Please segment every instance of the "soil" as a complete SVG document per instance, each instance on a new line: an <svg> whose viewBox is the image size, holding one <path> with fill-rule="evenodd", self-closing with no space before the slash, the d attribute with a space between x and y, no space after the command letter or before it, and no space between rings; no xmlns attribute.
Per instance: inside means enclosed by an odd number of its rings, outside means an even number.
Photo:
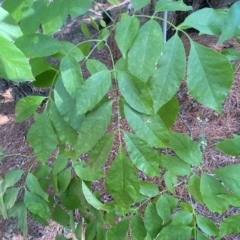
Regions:
<svg viewBox="0 0 240 240"><path fill-rule="evenodd" d="M235 163L240 163L240 158L225 155L215 150L216 144L223 139L230 138L235 134L240 134L240 76L239 63L236 63L235 79L229 95L223 106L223 112L220 116L215 112L206 108L199 104L189 95L184 81L176 96L181 106L178 119L173 127L174 131L181 132L192 136L193 139L198 142L204 153L204 158L202 166L203 171L210 173L212 169ZM21 123L15 123L15 109L16 103L13 98L12 93L13 89L8 89L0 88L0 147L8 157L4 158L0 166L0 176L4 176L7 171L14 169L21 168L25 170L36 167L37 163L31 158L29 161L29 156L34 156L32 149L29 147L26 138L27 132L33 121L31 118ZM50 222L49 226L43 227L28 217L28 223L29 233L26 239L40 239L49 240L54 239L57 233L70 237L71 235L54 222ZM85 16L72 21L69 19L66 25L54 35L61 40L69 41L75 44L87 39L82 34L80 30L80 22L85 21L89 26L90 18ZM24 239L17 227L17 223L15 219L3 220L0 216L0 239L8 240L13 239L19 240ZM217 38L206 36L200 36L196 33L190 33L191 38L199 43L219 51L225 48L233 47L240 50L239 44L233 39L228 41L216 47ZM230 208L225 214L212 214L204 207L196 203L195 206L198 213L211 218L217 224L221 222L226 217L237 213L240 214L240 209ZM111 63L108 51L106 48L102 51L94 51L91 57L100 60L111 69ZM102 194L104 202L108 202L110 198L104 191L103 182L99 181L95 186ZM187 192L182 192L180 187L175 193L184 201L188 201L189 197ZM96 7L91 10L91 16L97 19L101 18L101 10ZM114 130L117 124L117 120L113 112L113 118L108 131ZM189 42L186 36L182 36L187 54L189 51ZM240 235L229 235L225 240L240 240ZM109 162L113 160L116 154L117 142L116 142L110 157ZM124 119L121 124L124 129L130 129ZM92 36L98 32L91 27L89 27ZM161 187L158 179L150 179ZM101 4L105 9L109 9L109 4ZM105 172L109 168L106 165ZM84 71L84 75L89 74Z"/></svg>

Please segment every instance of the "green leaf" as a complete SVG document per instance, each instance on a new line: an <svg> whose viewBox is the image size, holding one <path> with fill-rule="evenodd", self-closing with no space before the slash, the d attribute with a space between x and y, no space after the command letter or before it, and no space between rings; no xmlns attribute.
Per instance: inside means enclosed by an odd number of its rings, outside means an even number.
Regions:
<svg viewBox="0 0 240 240"><path fill-rule="evenodd" d="M62 46L59 42L59 41L50 36L44 35L45 34L34 33L36 34L32 34L24 35L20 37L15 41L15 45L25 54L25 56L30 58L39 57L49 56L56 53L60 50Z"/></svg>
<svg viewBox="0 0 240 240"><path fill-rule="evenodd" d="M19 22L22 18L24 14L24 11L30 6L33 1L34 0L27 0L29 1L23 0L16 1L14 0L5 0L2 5L3 8L10 13L10 15L17 21L15 22Z"/></svg>
<svg viewBox="0 0 240 240"><path fill-rule="evenodd" d="M159 197L156 203L156 209L158 214L164 222L166 222L170 219L171 211L170 206L168 201L165 197L164 195L163 195Z"/></svg>
<svg viewBox="0 0 240 240"><path fill-rule="evenodd" d="M171 211L173 211L176 206L177 208L178 202L178 200L172 196L168 194L164 194L161 196L163 196L168 200L170 207Z"/></svg>
<svg viewBox="0 0 240 240"><path fill-rule="evenodd" d="M219 197L225 200L231 205L234 207L235 207L239 208L240 206L240 199L237 195L233 194L223 194L219 195L216 195Z"/></svg>
<svg viewBox="0 0 240 240"><path fill-rule="evenodd" d="M118 153L109 170L108 171L105 181L106 190L110 193L111 193L115 200L117 205L123 209L123 211L128 209L132 203L136 200L139 194L140 185L136 171L134 167L123 151L123 150L124 149L120 148Z"/></svg>
<svg viewBox="0 0 240 240"><path fill-rule="evenodd" d="M30 214L31 218L35 221L39 223L43 226L49 226L49 224L48 220L42 218L38 215L31 213Z"/></svg>
<svg viewBox="0 0 240 240"><path fill-rule="evenodd" d="M95 74L101 71L108 70L108 67L107 69L106 65L99 61L94 59L88 59L86 62L86 64L87 68L91 75Z"/></svg>
<svg viewBox="0 0 240 240"><path fill-rule="evenodd" d="M81 0L81 2L80 2L77 0L73 0L71 1L66 3L67 6L69 10L69 14L70 14L72 18L75 18L86 13L91 7L92 5L92 1L90 0Z"/></svg>
<svg viewBox="0 0 240 240"><path fill-rule="evenodd" d="M19 26L13 17L6 11L2 8L0 8L0 36L9 41L13 41L15 40L22 35L22 32Z"/></svg>
<svg viewBox="0 0 240 240"><path fill-rule="evenodd" d="M29 211L33 213L34 214L38 214L40 217L45 218L49 218L50 216L50 211L47 203L38 196L36 194L32 193L26 191L24 197L24 201L25 205Z"/></svg>
<svg viewBox="0 0 240 240"><path fill-rule="evenodd" d="M64 143L66 143L72 146L75 146L77 141L78 135L77 131L67 122L65 121L63 117L58 110L55 103L52 100L49 112L49 117L52 123L54 129L59 139Z"/></svg>
<svg viewBox="0 0 240 240"><path fill-rule="evenodd" d="M55 87L54 92L55 103L57 108L59 112L63 117L66 122L77 131L78 131L85 116L80 114L81 115L77 114L76 104L76 100L69 95L64 86L61 78L59 78Z"/></svg>
<svg viewBox="0 0 240 240"><path fill-rule="evenodd" d="M214 237L218 235L218 229L214 223L214 222L207 218L199 215L197 215L196 218L197 224L200 229L205 233L208 235L213 236L214 236Z"/></svg>
<svg viewBox="0 0 240 240"><path fill-rule="evenodd" d="M85 198L87 202L95 208L97 209L101 209L102 205L103 205L94 195L87 186L83 180L82 182L82 190Z"/></svg>
<svg viewBox="0 0 240 240"><path fill-rule="evenodd" d="M112 133L110 133L106 135L101 139L100 140L89 153L88 156L88 164L90 168L93 172L99 171L105 164L108 159L110 152L112 148L114 136Z"/></svg>
<svg viewBox="0 0 240 240"><path fill-rule="evenodd" d="M173 11L187 11L192 10L192 7L185 4L184 3L182 0L178 1L174 2L176 1L163 0L159 0L156 5L155 10L155 12Z"/></svg>
<svg viewBox="0 0 240 240"><path fill-rule="evenodd" d="M175 192L174 187L177 183L177 178L175 174L170 171L166 171L164 175L164 179L167 189L172 193L174 193Z"/></svg>
<svg viewBox="0 0 240 240"><path fill-rule="evenodd" d="M228 139L221 142L216 146L216 149L226 154L234 156L240 156L240 147L239 149L240 143L240 136L236 135L235 134L233 139Z"/></svg>
<svg viewBox="0 0 240 240"><path fill-rule="evenodd" d="M56 80L59 75L58 71L56 69L52 68L53 69L49 69L43 72L38 75L37 74L35 81L31 84L35 87L40 88L44 88L53 87L51 86L55 85Z"/></svg>
<svg viewBox="0 0 240 240"><path fill-rule="evenodd" d="M115 39L117 43L118 47L122 54L124 59L126 59L126 55L128 50L129 50L132 45L134 40L138 33L140 24L139 20L135 17L134 16L132 17L128 17L121 19L122 20L118 22L116 28Z"/></svg>
<svg viewBox="0 0 240 240"><path fill-rule="evenodd" d="M88 56L88 55L90 52L91 47L91 43L89 42L82 42L82 43L78 45L78 47L84 55L84 56Z"/></svg>
<svg viewBox="0 0 240 240"><path fill-rule="evenodd" d="M118 240L125 240L126 238L127 233L129 225L129 219L127 218L118 223L114 226L108 230L106 237L106 240L109 240L116 239L116 235Z"/></svg>
<svg viewBox="0 0 240 240"><path fill-rule="evenodd" d="M229 49L225 49L221 51L221 55L222 54L227 57L230 61L234 61L240 59L240 52L235 49L231 48L227 48Z"/></svg>
<svg viewBox="0 0 240 240"><path fill-rule="evenodd" d="M51 180L50 179L40 178L38 180L40 187L44 190L42 191L46 191L51 183Z"/></svg>
<svg viewBox="0 0 240 240"><path fill-rule="evenodd" d="M198 147L197 143L192 140L191 139L191 138L183 134L175 132L171 132L170 135L170 143L175 153L184 161L195 166L200 166L202 160L202 156L201 152Z"/></svg>
<svg viewBox="0 0 240 240"><path fill-rule="evenodd" d="M203 233L198 230L197 230L196 234L197 232L197 240L208 240L210 239L206 237Z"/></svg>
<svg viewBox="0 0 240 240"><path fill-rule="evenodd" d="M157 240L166 240L170 239L185 240L190 239L191 237L192 228L185 226L180 226L170 225L163 228L160 233L156 239Z"/></svg>
<svg viewBox="0 0 240 240"><path fill-rule="evenodd" d="M131 2L133 6L134 10L138 10L142 8L148 4L149 2L149 0L131 0Z"/></svg>
<svg viewBox="0 0 240 240"><path fill-rule="evenodd" d="M136 167L148 176L152 177L156 176L160 176L159 165L158 157L157 152L150 147L145 141L135 135L132 134L127 132L124 132L124 136L128 153L131 160L136 166Z"/></svg>
<svg viewBox="0 0 240 240"><path fill-rule="evenodd" d="M107 0L110 4L114 5L118 5L119 4L119 0Z"/></svg>
<svg viewBox="0 0 240 240"><path fill-rule="evenodd" d="M20 122L23 121L28 118L35 113L35 112L39 106L45 98L46 97L36 96L30 96L23 98L18 101L16 107L15 111L16 115L16 122Z"/></svg>
<svg viewBox="0 0 240 240"><path fill-rule="evenodd" d="M56 31L61 28L64 23L66 22L68 14L68 10L71 5L71 2L70 4L66 4L66 2L62 0L55 0L57 1L52 1L48 6L45 12L42 24L42 27L45 35L46 34L50 35L52 34Z"/></svg>
<svg viewBox="0 0 240 240"><path fill-rule="evenodd" d="M228 209L228 202L223 199L218 197L217 195L222 194L226 194L227 192L220 182L213 177L206 174L203 174L201 178L200 185L200 189L203 200L206 205L211 212L213 212L222 213Z"/></svg>
<svg viewBox="0 0 240 240"><path fill-rule="evenodd" d="M119 72L118 75L118 82L120 91L123 96L128 104L133 108L138 111L142 113L149 114L153 114L153 102L150 90L149 90L148 86L137 78L130 74L123 72Z"/></svg>
<svg viewBox="0 0 240 240"><path fill-rule="evenodd" d="M167 155L161 155L161 165L169 171L176 175L177 176L183 176L188 175L192 172L191 171L190 165L178 158L173 156Z"/></svg>
<svg viewBox="0 0 240 240"><path fill-rule="evenodd" d="M29 60L30 65L32 70L33 76L35 77L40 74L46 71L47 70L51 69L51 67L47 60L45 58L41 57L37 58L33 58Z"/></svg>
<svg viewBox="0 0 240 240"><path fill-rule="evenodd" d="M172 98L178 90L183 79L185 75L186 61L186 56L183 44L178 34L176 34L163 46L161 56L159 54L159 60L158 64L159 68L155 71L153 75L150 79L148 83L151 92L153 97L154 107L154 112L156 112L165 104L172 99Z"/></svg>
<svg viewBox="0 0 240 240"><path fill-rule="evenodd" d="M234 164L225 167L213 170L213 171L224 184L225 185L235 194L240 198L240 174L239 176L240 168L240 164Z"/></svg>
<svg viewBox="0 0 240 240"><path fill-rule="evenodd" d="M33 176L34 175L38 178L46 178L49 174L51 172L52 168L47 165L41 165L33 172Z"/></svg>
<svg viewBox="0 0 240 240"><path fill-rule="evenodd" d="M4 157L4 154L1 148L0 149L0 164L3 159ZM1 177L0 179L0 185L1 183Z"/></svg>
<svg viewBox="0 0 240 240"><path fill-rule="evenodd" d="M163 221L162 220L159 216L156 210L155 205L154 206L151 202L146 208L144 214L144 225L147 230L148 233L151 237L151 239L154 239L160 231L161 227Z"/></svg>
<svg viewBox="0 0 240 240"><path fill-rule="evenodd" d="M6 173L4 177L4 181L1 183L0 184L0 189L2 193L5 192L6 189L13 186L19 181L21 177L24 172L23 170L19 169L17 170L11 170Z"/></svg>
<svg viewBox="0 0 240 240"><path fill-rule="evenodd" d="M36 1L31 1L31 5L26 9L23 9L23 18L20 22L20 26L24 34L28 34L37 32L38 29L41 24L43 18L47 7L47 1L45 0L41 1L40 0Z"/></svg>
<svg viewBox="0 0 240 240"><path fill-rule="evenodd" d="M83 161L78 164L74 166L74 169L77 176L81 179L85 181L94 181L98 180L104 176L102 171L99 168L98 170L93 172L90 167L86 164L87 163Z"/></svg>
<svg viewBox="0 0 240 240"><path fill-rule="evenodd" d="M222 221L220 225L220 230L219 235L217 239L218 240L222 239L222 237L232 233L240 233L240 227L239 223L240 219L240 215L235 215L231 216Z"/></svg>
<svg viewBox="0 0 240 240"><path fill-rule="evenodd" d="M51 179L51 183L53 188L54 194L57 194L58 192L58 183L57 179L58 181L57 176L58 178L57 174L52 174L51 177L50 181Z"/></svg>
<svg viewBox="0 0 240 240"><path fill-rule="evenodd" d="M34 78L31 71L30 65L26 57L15 45L11 43L7 40L1 37L0 38L0 44L1 48L0 55L0 77L7 79L22 82L20 81L33 80Z"/></svg>
<svg viewBox="0 0 240 240"><path fill-rule="evenodd" d="M147 232L144 226L144 223L140 215L138 214L136 215L134 215L131 219L132 223L131 221L131 226L132 238L133 236L132 240L144 240L146 236Z"/></svg>
<svg viewBox="0 0 240 240"><path fill-rule="evenodd" d="M63 210L58 204L54 209L52 213L52 214L51 218L55 221L61 225L65 227L69 224L69 220L70 220L69 214L67 214L65 210Z"/></svg>
<svg viewBox="0 0 240 240"><path fill-rule="evenodd" d="M143 82L147 82L149 77L152 75L155 69L155 65L160 55L163 42L162 30L158 22L151 19L141 27L135 40L128 54L128 67L129 71Z"/></svg>
<svg viewBox="0 0 240 240"><path fill-rule="evenodd" d="M40 116L30 128L27 135L27 139L30 145L33 149L35 153L39 160L43 163L47 161L49 156L50 156L57 146L56 137L51 124L49 120L46 112Z"/></svg>
<svg viewBox="0 0 240 240"><path fill-rule="evenodd" d="M179 110L179 105L177 100L174 96L172 99L165 104L159 109L158 114L164 123L167 128L170 129L172 127L176 120Z"/></svg>
<svg viewBox="0 0 240 240"><path fill-rule="evenodd" d="M81 239L82 237L82 221L79 221L74 232L75 235L77 239Z"/></svg>
<svg viewBox="0 0 240 240"><path fill-rule="evenodd" d="M193 213L186 211L181 211L181 210L177 212L174 216L172 220L172 225L180 225L185 226L191 224L193 220Z"/></svg>
<svg viewBox="0 0 240 240"><path fill-rule="evenodd" d="M191 46L190 53L188 61L187 82L189 91L192 96L198 101L208 107L220 113L222 112L222 105L228 93L232 83L233 79L233 69L229 61L226 57L219 53L211 49L207 48L192 41L191 42Z"/></svg>
<svg viewBox="0 0 240 240"><path fill-rule="evenodd" d="M18 194L18 193L20 189L18 188L10 188L6 190L3 197L4 204L6 209L8 209L13 207L16 201Z"/></svg>
<svg viewBox="0 0 240 240"><path fill-rule="evenodd" d="M66 154L63 153L62 155L60 152L59 156L58 154L54 162L53 169L52 173L55 174L57 174L63 170L66 166L68 161L68 157L64 155Z"/></svg>
<svg viewBox="0 0 240 240"><path fill-rule="evenodd" d="M147 115L138 113L133 110L128 106L124 104L124 112L127 120L130 126L136 134L138 136L146 141L150 146L158 148L167 147L168 147L168 135L169 133L165 125L158 115L149 116Z"/></svg>
<svg viewBox="0 0 240 240"><path fill-rule="evenodd" d="M23 232L23 236L26 237L27 235L28 230L27 217L27 210L23 201L18 201L20 202L16 202L13 207L9 210L9 216L12 217L16 217L18 220L18 228Z"/></svg>
<svg viewBox="0 0 240 240"><path fill-rule="evenodd" d="M111 119L112 111L112 104L111 102L107 102L88 114L86 118L84 120L79 131L79 136L77 141L76 150L79 154L85 153L92 149L101 138L102 138L106 131Z"/></svg>
<svg viewBox="0 0 240 240"><path fill-rule="evenodd" d="M72 57L78 62L84 59L84 55L80 48L72 43L67 41L59 41L59 42L62 46L60 51L53 55L51 56L56 59L61 60L67 55Z"/></svg>
<svg viewBox="0 0 240 240"><path fill-rule="evenodd" d="M60 192L64 192L67 188L71 180L71 169L64 169L63 171L58 174L58 188Z"/></svg>
<svg viewBox="0 0 240 240"><path fill-rule="evenodd" d="M204 204L204 202L201 194L200 187L200 181L201 181L200 177L194 175L190 177L188 184L188 190L190 193L199 203Z"/></svg>
<svg viewBox="0 0 240 240"><path fill-rule="evenodd" d="M70 182L68 186L68 187L64 193L60 194L61 203L62 203L64 207L65 207L69 210L72 210L79 209L79 210L83 216L84 215L86 214L86 209L85 209L87 204L84 198L82 188L82 184L81 180L77 178L73 178Z"/></svg>
<svg viewBox="0 0 240 240"><path fill-rule="evenodd" d="M157 186L153 183L144 181L141 181L140 184L140 193L145 196L149 196L147 197L151 198L159 194L159 190Z"/></svg>
<svg viewBox="0 0 240 240"><path fill-rule="evenodd" d="M94 240L96 235L97 220L95 219L93 220L87 224L85 234L85 239L88 240Z"/></svg>
<svg viewBox="0 0 240 240"><path fill-rule="evenodd" d="M240 2L238 1L237 1L232 5L227 13L224 23L222 27L222 31L221 35L217 44L220 44L224 42L224 41L240 34L240 29L239 27L240 23L240 19L238 18L240 9Z"/></svg>
<svg viewBox="0 0 240 240"><path fill-rule="evenodd" d="M111 83L111 76L110 71L106 70L105 71L101 71L97 73L92 75L89 79L85 81L81 88L77 93L78 98L77 99L77 113L80 114L86 113L88 111L93 109L100 101L106 94L110 87Z"/></svg>
<svg viewBox="0 0 240 240"><path fill-rule="evenodd" d="M48 202L48 194L45 193L40 186L39 183L34 175L30 173L28 173L26 180L26 184L29 189L31 193L33 193L37 195L47 202Z"/></svg>
<svg viewBox="0 0 240 240"><path fill-rule="evenodd" d="M205 34L218 36L221 34L224 21L226 17L226 11L222 10L215 10L211 8L205 8L194 12L189 15L179 27L180 29L193 28L197 29L199 31L200 35Z"/></svg>
<svg viewBox="0 0 240 240"><path fill-rule="evenodd" d="M69 240L61 235L56 235L56 236L55 240Z"/></svg>
<svg viewBox="0 0 240 240"><path fill-rule="evenodd" d="M63 85L64 85L68 93L74 98L76 98L77 94L77 93L83 84L83 81L81 72L80 67L78 63L75 58L70 55L66 55L61 61L60 66L60 70L62 78Z"/></svg>
<svg viewBox="0 0 240 240"><path fill-rule="evenodd" d="M91 36L88 28L86 24L87 23L82 22L80 27L83 34L88 38L92 37Z"/></svg>

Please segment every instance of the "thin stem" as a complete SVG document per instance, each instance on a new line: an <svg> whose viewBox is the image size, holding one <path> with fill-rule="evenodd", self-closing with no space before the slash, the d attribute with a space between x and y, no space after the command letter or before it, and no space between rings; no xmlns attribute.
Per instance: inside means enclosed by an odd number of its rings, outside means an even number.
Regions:
<svg viewBox="0 0 240 240"><path fill-rule="evenodd" d="M179 112L178 114L182 121L188 129L189 131L190 138L193 139L192 132L190 127L187 123L183 118Z"/></svg>

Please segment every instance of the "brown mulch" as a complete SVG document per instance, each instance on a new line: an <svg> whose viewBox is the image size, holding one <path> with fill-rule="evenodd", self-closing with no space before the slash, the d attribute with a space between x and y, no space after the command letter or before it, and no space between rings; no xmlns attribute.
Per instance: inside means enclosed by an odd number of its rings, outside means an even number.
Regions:
<svg viewBox="0 0 240 240"><path fill-rule="evenodd" d="M181 88L176 95L181 105L180 114L172 130L187 134L192 136L194 140L198 142L203 150L204 156L202 167L203 171L210 173L212 169L235 163L240 163L240 158L225 155L215 150L216 144L220 141L227 138L231 138L233 134L240 134L240 105L239 101L240 97L240 71L237 67L234 83L223 107L223 112L220 116L214 111L200 105L187 93L187 88L185 83L182 84ZM12 98L10 89L0 94L3 98L0 99L0 146L5 154L11 155L3 160L0 166L0 176L3 176L8 170L20 168L26 170L35 163L24 156L33 156L32 150L28 145L26 139L26 134L32 122L32 118L22 123L15 123L15 103ZM44 228L29 218L29 236L25 239L38 239L49 240L54 239L57 233L62 234L64 230L57 223L50 222L50 226ZM55 35L60 39L68 40L74 43L80 42L85 39L80 32L80 24L83 19L79 18L72 22L70 22L60 31ZM0 216L0 239L14 239L19 240L23 239L20 232L16 227L16 220L12 219L4 221ZM212 48L218 51L230 46L239 49L239 44L234 40L228 41L216 47L216 37L200 36L196 33L190 33L192 39L204 45ZM217 225L226 217L237 213L240 214L240 209L230 208L226 213L219 215L210 213L207 209L199 204L194 203L197 213L210 217ZM111 64L108 52L106 48L104 51L93 53L92 57L100 60L110 68ZM102 180L93 186L100 191L103 197L103 203L111 200L110 196L104 192L104 181ZM107 172L110 162L112 162L116 155L118 143L118 139L115 139L115 143L109 159L104 171ZM176 194L181 196L181 200L189 201L188 193L181 186L176 189ZM109 127L109 131L115 130L118 123L118 116L113 114L113 119ZM189 43L187 37L183 36L182 37L187 53L189 50ZM240 239L239 235L232 235L223 239L229 240ZM123 129L129 129L125 120L121 120L121 125ZM151 180L160 186L163 183L156 178ZM99 10L95 9L93 14L99 17ZM92 34L96 33L94 29L90 29ZM103 7L108 8L108 3ZM90 19L85 19L87 24ZM64 233L66 237L68 233Z"/></svg>

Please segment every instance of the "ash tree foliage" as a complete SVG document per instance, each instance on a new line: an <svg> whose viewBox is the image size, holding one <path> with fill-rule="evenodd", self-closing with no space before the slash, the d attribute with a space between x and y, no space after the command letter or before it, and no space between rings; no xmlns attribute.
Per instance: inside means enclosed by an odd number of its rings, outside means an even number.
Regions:
<svg viewBox="0 0 240 240"><path fill-rule="evenodd" d="M171 130L179 111L179 105L175 95L185 78L189 93L196 101L221 114L223 104L229 92L234 76L234 64L230 61L239 59L240 53L233 49L225 50L221 53L196 43L187 33L187 29L194 28L201 34L219 36L217 45L233 37L238 40L240 20L240 1L233 4L230 9L214 10L210 8L202 9L191 14L178 26L171 25L177 32L164 44L160 13L164 11L188 11L192 9L181 1L158 0L153 16L138 15L136 11L150 4L149 0L131 0L135 12L131 16L125 13L121 14L111 25L106 27L103 21L101 32L97 23L91 18L92 25L100 33L92 37L86 24L82 22L81 31L89 40L75 44L53 38L53 33L63 26L69 14L73 18L86 14L93 4L92 0L50 0L5 0L0 8L0 77L18 82L31 81L34 87L51 88L48 98L40 96L28 96L18 102L16 108L16 122L22 122L33 115L34 121L27 134L27 139L39 163L38 167L35 171L17 169L11 170L1 177L0 186L0 213L4 219L15 217L24 236L27 236L27 213L44 226L51 219L73 232L78 240L84 234L86 239L126 239L129 234L132 239L142 240L189 239L205 240L210 238L221 239L230 233L240 233L240 214L227 217L218 226L210 219L199 214L194 207L196 202L204 206L211 212L220 214L226 212L230 206L240 208L240 163L213 170L211 174L202 172L201 165L203 158L197 143L191 137ZM217 150L233 156L240 156L240 136L236 135L231 139L224 140L217 145ZM98 60L92 59L92 52L106 47L113 65L111 69ZM116 63L107 39L109 35L114 36L122 56ZM101 195L92 183L104 178L104 191L112 197L110 202L104 202ZM189 202L184 202L175 192L175 187L180 187L189 193ZM117 128L112 131L107 130L113 115L113 103L117 113ZM184 34L189 38L190 52L187 57L179 33ZM121 128L121 119L126 120L133 131L129 132ZM107 162L113 147L117 145L117 154L111 163ZM45 59L49 56L60 61L59 66L54 66ZM82 73L83 65L87 68L89 75L86 80ZM36 111L45 99L44 109L41 114ZM74 214L77 210L81 217L79 222L75 221ZM23 178L23 185L16 187L16 183ZM119 0L109 0L109 3L117 5ZM54 160L53 164L49 164L48 160L51 155ZM154 183L162 181L165 189ZM1 160L8 156L0 151ZM110 99L107 94L119 92ZM90 42L95 42L94 48L90 48ZM55 239L66 239L57 235ZM19 198L20 192L23 198Z"/></svg>

